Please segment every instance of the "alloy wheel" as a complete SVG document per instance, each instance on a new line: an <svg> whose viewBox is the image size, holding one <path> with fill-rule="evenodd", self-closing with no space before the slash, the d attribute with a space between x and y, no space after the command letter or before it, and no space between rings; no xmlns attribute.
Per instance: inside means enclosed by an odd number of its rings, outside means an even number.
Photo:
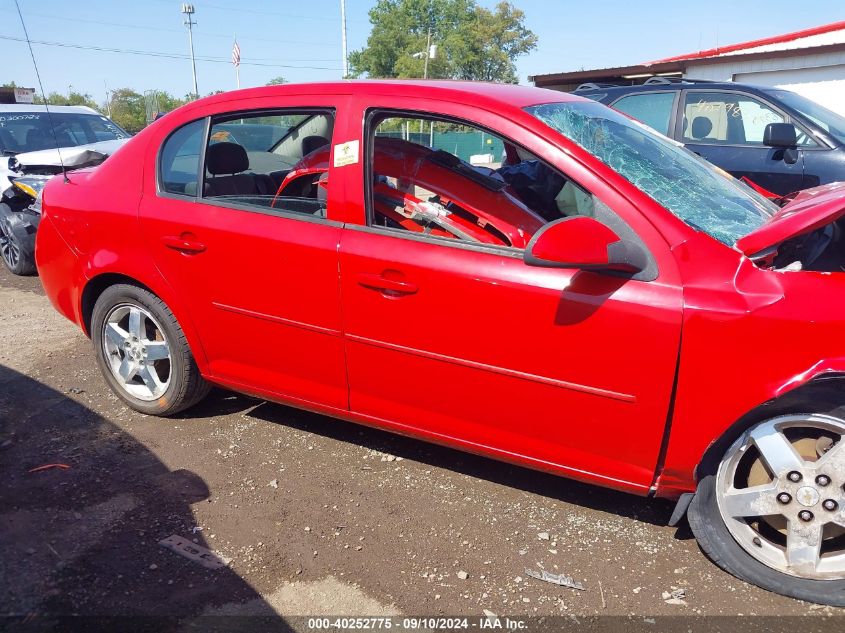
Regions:
<svg viewBox="0 0 845 633"><path fill-rule="evenodd" d="M119 385L132 397L146 401L158 400L165 392L170 384L171 372L171 353L169 344L161 327L147 310L137 305L124 303L114 306L108 313L103 323L102 342L103 352L111 372Z"/></svg>
<svg viewBox="0 0 845 633"><path fill-rule="evenodd" d="M717 503L721 516L732 536L743 549L757 560L772 568L798 578L821 580L845 579L845 441L845 421L826 415L786 415L753 426L732 445L719 467L716 480Z"/></svg>
<svg viewBox="0 0 845 633"><path fill-rule="evenodd" d="M1 224L0 227L0 255L10 269L14 270L17 268L20 257L20 250L12 235L7 235L6 231Z"/></svg>

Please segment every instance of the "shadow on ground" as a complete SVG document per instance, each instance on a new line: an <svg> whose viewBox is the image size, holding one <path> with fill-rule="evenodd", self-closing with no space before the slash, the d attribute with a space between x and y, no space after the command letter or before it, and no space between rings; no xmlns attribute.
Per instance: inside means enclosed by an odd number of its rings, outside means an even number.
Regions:
<svg viewBox="0 0 845 633"><path fill-rule="evenodd" d="M203 479L186 470L171 470L135 439L78 402L26 376L0 365L0 540L0 615L34 617L36 623L48 624L52 617L70 615L197 615L213 605L262 599L248 584L228 568L209 570L161 547L157 542L173 534L197 540L198 545L207 545L201 532L194 533L195 522L191 504L203 503L210 493ZM32 468L60 462L70 467L31 472Z"/></svg>
<svg viewBox="0 0 845 633"><path fill-rule="evenodd" d="M656 525L667 525L674 504L661 500L643 498L529 469L403 436L264 401L249 412L249 416L276 424L282 424L339 441L362 446L506 486L569 503L623 516ZM250 405L260 402L239 396L245 409ZM677 538L691 538L689 530L678 530Z"/></svg>

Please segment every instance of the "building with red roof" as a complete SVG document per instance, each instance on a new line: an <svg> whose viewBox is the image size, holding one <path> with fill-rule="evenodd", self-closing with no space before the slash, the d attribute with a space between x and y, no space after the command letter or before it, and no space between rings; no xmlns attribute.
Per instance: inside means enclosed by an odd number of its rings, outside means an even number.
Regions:
<svg viewBox="0 0 845 633"><path fill-rule="evenodd" d="M730 81L784 88L799 93L835 111L845 114L845 20L803 30L622 67L587 70L536 75L528 78L537 86L571 92L583 83L608 83L623 85L643 83L651 77L686 78L720 81Z"/></svg>

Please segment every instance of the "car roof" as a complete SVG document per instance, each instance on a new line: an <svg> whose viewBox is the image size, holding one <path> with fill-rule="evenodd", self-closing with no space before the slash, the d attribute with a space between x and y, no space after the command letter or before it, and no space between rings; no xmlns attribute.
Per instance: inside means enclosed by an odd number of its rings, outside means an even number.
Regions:
<svg viewBox="0 0 845 633"><path fill-rule="evenodd" d="M675 82L660 84L656 83L627 86L602 86L581 90L576 90L573 94L584 96L599 94L611 96L619 96L641 92L662 92L686 90L712 90L721 91L726 90L752 92L767 92L771 87L732 82L693 81Z"/></svg>
<svg viewBox="0 0 845 633"><path fill-rule="evenodd" d="M573 101L580 101L581 97L558 91L521 85L466 81L440 80L345 80L332 82L295 83L244 89L210 96L193 103L210 104L235 99L262 97L268 96L313 95L403 96L414 98L428 98L464 102L469 99L479 106L507 106L519 108L545 103Z"/></svg>
<svg viewBox="0 0 845 633"><path fill-rule="evenodd" d="M0 112L18 112L22 113L43 112L47 111L47 106L39 104L0 104ZM101 116L99 112L87 106L69 106L49 105L49 112L84 114L93 114Z"/></svg>

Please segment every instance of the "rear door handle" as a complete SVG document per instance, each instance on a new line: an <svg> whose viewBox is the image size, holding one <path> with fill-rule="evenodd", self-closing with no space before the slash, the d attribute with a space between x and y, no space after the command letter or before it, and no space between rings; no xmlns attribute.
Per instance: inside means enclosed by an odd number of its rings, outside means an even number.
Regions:
<svg viewBox="0 0 845 633"><path fill-rule="evenodd" d="M201 253L206 250L206 245L195 239L193 235L187 234L183 234L179 236L166 236L162 237L162 241L167 247L184 253L193 254Z"/></svg>
<svg viewBox="0 0 845 633"><path fill-rule="evenodd" d="M359 273L357 276L358 284L366 288L380 291L389 296L393 296L415 294L418 290L418 286L410 282L390 279L378 274L370 273Z"/></svg>

